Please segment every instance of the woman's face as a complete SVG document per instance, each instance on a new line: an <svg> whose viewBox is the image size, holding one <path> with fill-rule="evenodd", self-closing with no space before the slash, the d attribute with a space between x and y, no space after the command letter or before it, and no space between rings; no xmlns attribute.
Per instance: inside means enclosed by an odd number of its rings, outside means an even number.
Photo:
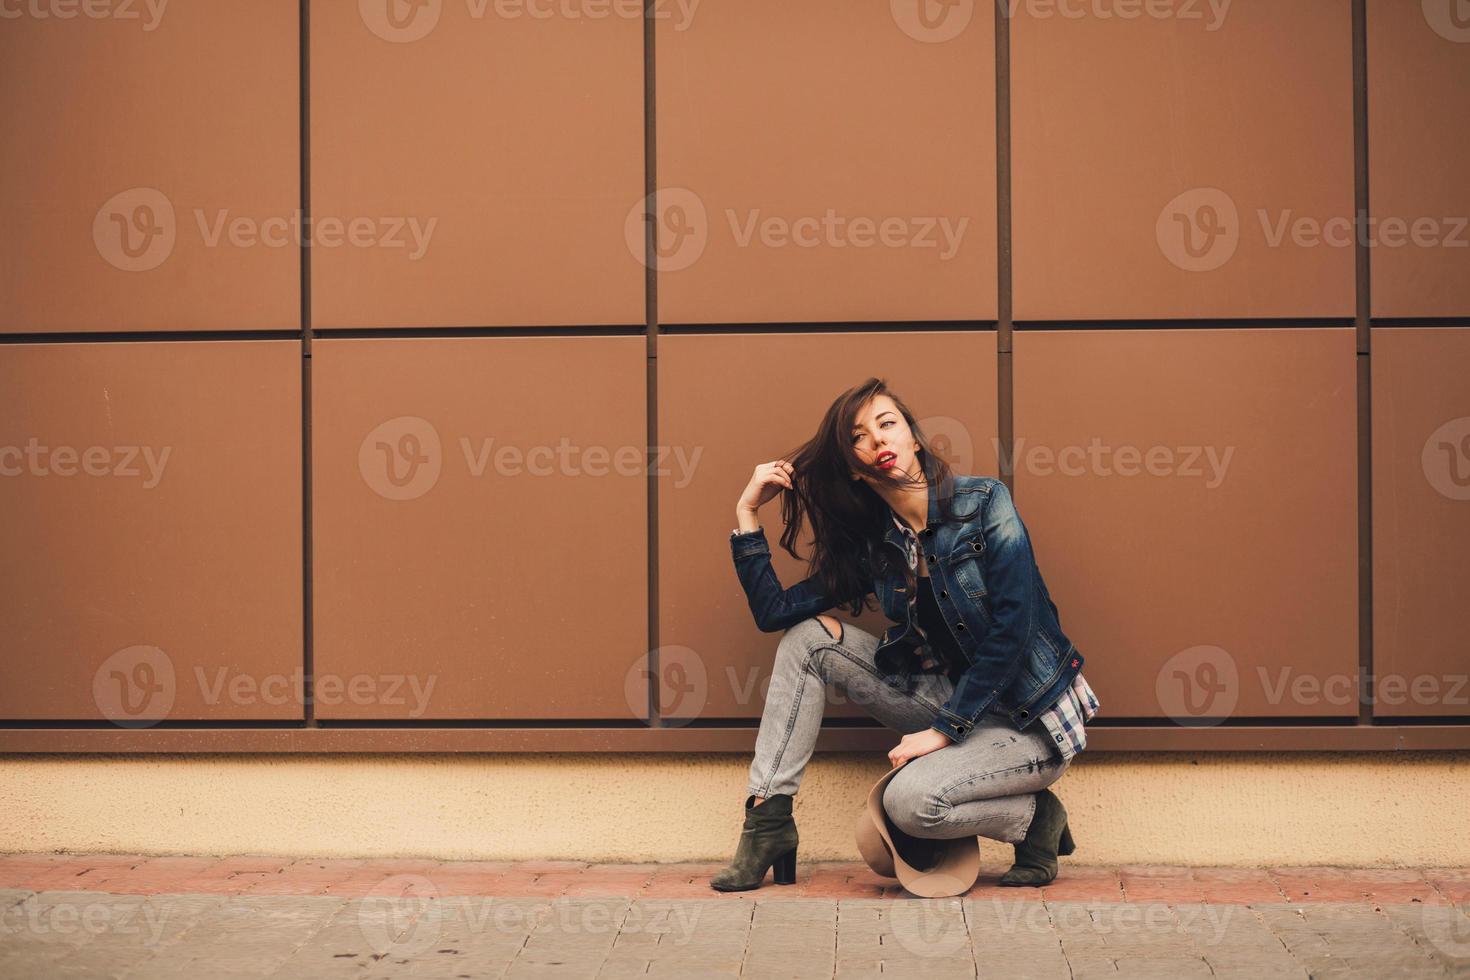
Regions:
<svg viewBox="0 0 1470 980"><path fill-rule="evenodd" d="M880 394L873 398L867 407L859 412L851 434L854 450L859 459L896 475L905 474L912 479L921 471L917 459L918 445L903 415L889 396ZM872 485L877 482L866 472L854 472L854 476Z"/></svg>

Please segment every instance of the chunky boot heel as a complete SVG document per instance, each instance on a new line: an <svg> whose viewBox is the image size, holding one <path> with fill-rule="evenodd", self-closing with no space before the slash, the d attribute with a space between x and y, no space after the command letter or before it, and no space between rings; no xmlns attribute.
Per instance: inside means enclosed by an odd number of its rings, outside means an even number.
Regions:
<svg viewBox="0 0 1470 980"><path fill-rule="evenodd" d="M773 794L757 806L754 795L747 797L743 829L732 863L710 879L711 888L720 891L734 891L755 889L761 886L768 870L774 867L776 883L795 884L795 853L798 842L797 828L792 813L793 797L789 794Z"/></svg>
<svg viewBox="0 0 1470 980"><path fill-rule="evenodd" d="M1035 813L1023 841L1014 845L1015 863L1000 879L999 884L1009 886L1041 886L1051 883L1056 877L1058 870L1057 854L1070 852L1060 850L1064 836L1071 843L1067 828L1067 814L1060 800L1046 788L1037 793Z"/></svg>
<svg viewBox="0 0 1470 980"><path fill-rule="evenodd" d="M1059 842L1058 854L1064 856L1071 855L1075 850L1075 843L1071 834L1069 826L1064 825Z"/></svg>
<svg viewBox="0 0 1470 980"><path fill-rule="evenodd" d="M778 857L773 866L774 883L782 885L790 885L796 882L796 850L794 848L785 854Z"/></svg>

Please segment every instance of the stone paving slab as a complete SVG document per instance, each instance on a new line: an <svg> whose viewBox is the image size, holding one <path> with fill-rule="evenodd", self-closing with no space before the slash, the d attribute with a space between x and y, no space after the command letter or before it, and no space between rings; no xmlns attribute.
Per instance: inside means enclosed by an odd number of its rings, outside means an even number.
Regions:
<svg viewBox="0 0 1470 980"><path fill-rule="evenodd" d="M764 977L915 978L1048 977L1169 978L1470 977L1470 918L1462 905L1267 902L1248 904L1068 901L993 896L941 899L763 898L759 891L745 902L682 898L442 896L405 892L395 896L187 894L133 895L94 891L0 891L0 977L214 978L221 977L342 978L412 977Z"/></svg>
<svg viewBox="0 0 1470 980"><path fill-rule="evenodd" d="M0 854L0 977L216 978L545 977L948 977L1190 978L1470 977L1470 869L1071 867L1046 888L1003 888L995 883L1003 868L987 868L967 896L920 900L858 863L807 863L795 884L725 894L707 887L721 863L599 865L570 861L484 861L284 859L260 856L150 858L138 855Z"/></svg>

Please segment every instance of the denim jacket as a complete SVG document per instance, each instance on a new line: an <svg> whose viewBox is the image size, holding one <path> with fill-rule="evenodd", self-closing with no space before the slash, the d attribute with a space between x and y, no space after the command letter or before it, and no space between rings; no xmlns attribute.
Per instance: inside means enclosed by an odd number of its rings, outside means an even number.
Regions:
<svg viewBox="0 0 1470 980"><path fill-rule="evenodd" d="M1056 703L1085 663L1082 655L1061 630L1059 617L1035 561L1028 535L1005 484L996 478L955 474L952 524L940 524L937 501L939 486L929 483L927 524L920 534L936 601L968 663L932 726L957 742L962 741L987 712L997 709L1022 731ZM824 594L814 576L783 589L771 566L769 546L763 528L731 535L732 560L759 630L778 632L845 602ZM864 566L872 578L863 595L873 594L893 625L885 630L875 654L875 664L891 680L906 675L901 658L911 656L917 629L909 617L903 533L890 522L880 540L870 540ZM893 560L879 562L878 550L887 549Z"/></svg>

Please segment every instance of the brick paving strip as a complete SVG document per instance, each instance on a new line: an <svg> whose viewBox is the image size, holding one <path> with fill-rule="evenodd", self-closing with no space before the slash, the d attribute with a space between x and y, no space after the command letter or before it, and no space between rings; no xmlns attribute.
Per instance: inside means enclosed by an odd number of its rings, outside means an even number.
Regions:
<svg viewBox="0 0 1470 980"><path fill-rule="evenodd" d="M1470 868L1382 869L1291 867L1257 869L1063 865L1062 878L1044 889L998 887L999 868L985 867L977 885L963 898L922 900L855 863L804 863L797 884L722 895L706 882L724 863L592 865L565 861L520 862L41 854L0 854L0 977L552 977L694 976L787 977L1168 977L1470 977Z"/></svg>

